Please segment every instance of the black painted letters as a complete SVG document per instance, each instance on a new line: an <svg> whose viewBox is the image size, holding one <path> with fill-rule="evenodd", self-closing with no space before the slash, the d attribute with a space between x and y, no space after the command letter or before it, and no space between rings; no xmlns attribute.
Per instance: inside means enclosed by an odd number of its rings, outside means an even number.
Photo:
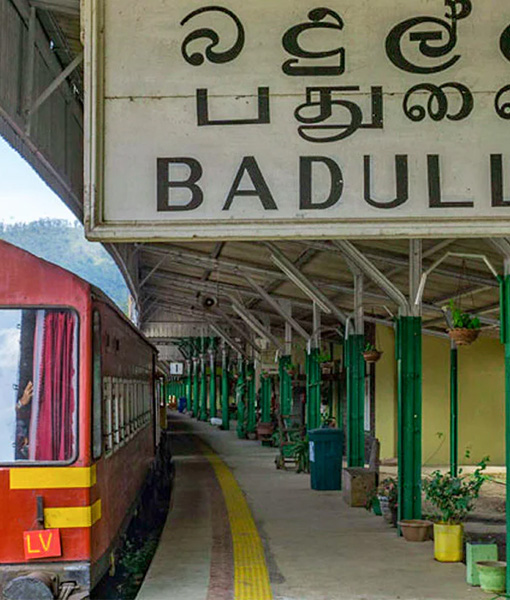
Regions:
<svg viewBox="0 0 510 600"><path fill-rule="evenodd" d="M243 158L241 165L237 173L233 184L229 192L224 206L222 210L229 210L235 197L238 196L255 196L259 198L265 210L277 210L278 208L275 202L267 184L254 157L248 156ZM245 173L249 176L254 186L252 190L240 190L239 187Z"/></svg>
<svg viewBox="0 0 510 600"><path fill-rule="evenodd" d="M202 167L197 159L186 157L181 158L157 158L157 212L186 211L197 209L203 201L203 194L202 190L197 184L202 175ZM187 205L173 205L170 203L169 190L183 188L191 191L191 198ZM190 173L188 178L183 181L170 181L169 176L170 164L183 165L189 167Z"/></svg>
<svg viewBox="0 0 510 600"><path fill-rule="evenodd" d="M334 206L341 198L344 184L342 171L338 164L330 158L319 156L306 156L300 158L300 209L325 209ZM323 202L313 202L312 197L313 184L312 183L313 163L325 165L329 171L331 184L328 197Z"/></svg>

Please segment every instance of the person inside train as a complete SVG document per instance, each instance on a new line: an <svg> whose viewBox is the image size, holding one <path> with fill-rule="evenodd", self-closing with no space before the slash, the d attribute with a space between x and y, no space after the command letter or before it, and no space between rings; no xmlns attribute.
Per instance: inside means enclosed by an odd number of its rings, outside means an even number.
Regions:
<svg viewBox="0 0 510 600"><path fill-rule="evenodd" d="M68 309L1 308L0 313L0 462L7 463L19 461L44 462L69 462L76 453L78 359L78 320L75 313Z"/></svg>

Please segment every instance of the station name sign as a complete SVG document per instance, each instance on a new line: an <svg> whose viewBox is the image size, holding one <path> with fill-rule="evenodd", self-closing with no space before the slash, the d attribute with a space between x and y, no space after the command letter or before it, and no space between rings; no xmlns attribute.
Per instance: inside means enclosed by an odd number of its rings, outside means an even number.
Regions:
<svg viewBox="0 0 510 600"><path fill-rule="evenodd" d="M106 241L134 240L311 238L392 236L415 237L509 235L510 222L510 3L493 0L335 0L322 4L301 0L212 3L196 0L84 0L86 109L85 186L86 226L88 238Z"/></svg>

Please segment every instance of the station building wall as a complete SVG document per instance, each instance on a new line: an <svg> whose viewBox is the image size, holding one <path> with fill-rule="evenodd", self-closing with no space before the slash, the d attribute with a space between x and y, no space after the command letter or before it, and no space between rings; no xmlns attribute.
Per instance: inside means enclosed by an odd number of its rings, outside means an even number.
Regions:
<svg viewBox="0 0 510 600"><path fill-rule="evenodd" d="M459 463L464 464L475 464L488 454L492 465L504 465L504 359L503 348L498 339L482 337L473 346L460 348L458 354L459 378ZM423 407L422 458L424 465L449 464L449 414L450 408L449 385L450 345L449 340L424 335L422 339L423 379ZM377 326L377 341L384 353L376 368L376 434L381 443L381 459L389 459L397 456L397 390L394 330L388 327Z"/></svg>

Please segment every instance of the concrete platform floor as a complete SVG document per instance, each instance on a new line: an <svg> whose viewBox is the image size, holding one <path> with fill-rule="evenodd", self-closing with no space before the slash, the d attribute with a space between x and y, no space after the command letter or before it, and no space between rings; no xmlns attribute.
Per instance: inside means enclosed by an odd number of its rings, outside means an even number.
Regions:
<svg viewBox="0 0 510 600"><path fill-rule="evenodd" d="M380 518L369 514L366 510L349 508L343 501L339 492L319 492L311 490L309 476L276 469L274 465L275 449L262 447L258 442L238 440L234 431L226 432L184 416L172 413L170 419L176 468L176 477L172 507L157 551L137 600L234 600L232 547L224 500L213 470L196 443L200 438L213 448L231 469L246 497L264 546L274 600L458 600L491 598L478 588L470 588L465 582L465 566L461 564L440 564L433 560L433 542L415 544L406 542Z"/></svg>

